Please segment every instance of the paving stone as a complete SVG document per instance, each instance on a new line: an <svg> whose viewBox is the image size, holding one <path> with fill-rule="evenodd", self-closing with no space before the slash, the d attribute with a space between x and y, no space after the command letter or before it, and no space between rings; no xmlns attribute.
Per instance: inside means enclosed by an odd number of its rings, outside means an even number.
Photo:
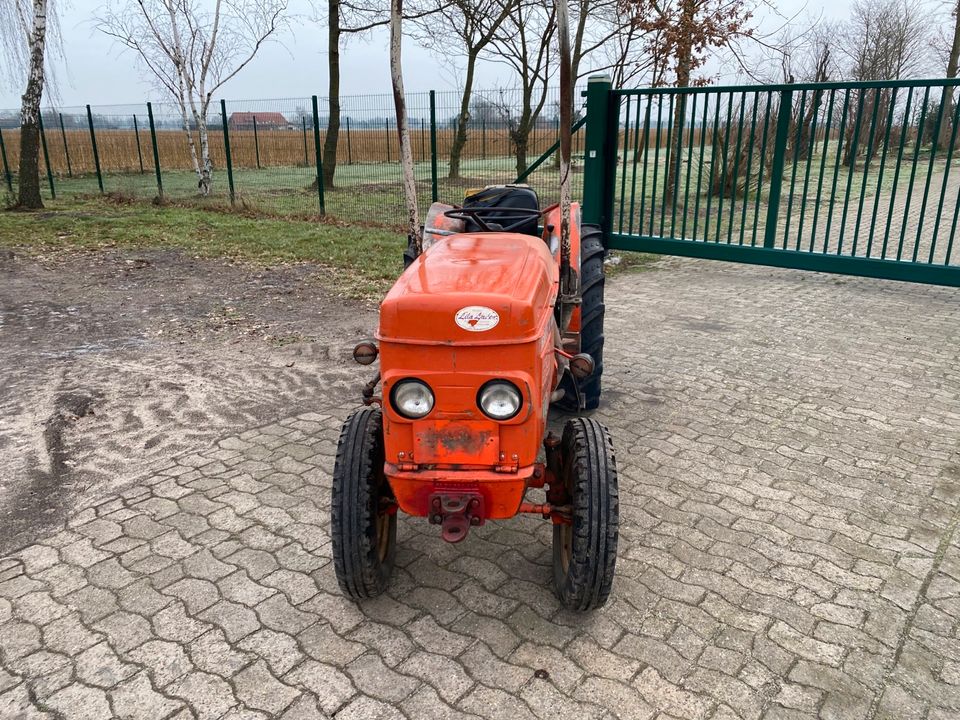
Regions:
<svg viewBox="0 0 960 720"><path fill-rule="evenodd" d="M371 653L367 653L359 657L346 666L345 671L353 680L356 687L364 694L386 701L394 703L399 702L412 693L419 684L417 680L407 677L388 668L378 656Z"/></svg>
<svg viewBox="0 0 960 720"><path fill-rule="evenodd" d="M388 704L365 695L359 695L335 715L338 720L402 720L404 716L399 710Z"/></svg>
<svg viewBox="0 0 960 720"><path fill-rule="evenodd" d="M309 575L302 573L284 569L279 569L261 579L262 584L275 588L284 593L291 603L295 605L300 605L316 595L318 591L315 583Z"/></svg>
<svg viewBox="0 0 960 720"><path fill-rule="evenodd" d="M286 684L309 690L315 695L320 708L324 712L331 715L346 704L357 692L350 678L341 671L330 665L308 659L282 677Z"/></svg>
<svg viewBox="0 0 960 720"><path fill-rule="evenodd" d="M187 612L192 615L196 615L220 600L220 594L216 586L209 581L192 578L184 578L164 588L164 594L171 595L180 599L185 604Z"/></svg>
<svg viewBox="0 0 960 720"><path fill-rule="evenodd" d="M482 686L477 687L459 702L458 707L469 713L494 720L533 720L535 716L524 702L518 698L501 690Z"/></svg>
<svg viewBox="0 0 960 720"><path fill-rule="evenodd" d="M167 717L184 706L182 702L172 700L155 691L146 673L142 672L121 683L109 693L116 717L134 720L154 720Z"/></svg>
<svg viewBox="0 0 960 720"><path fill-rule="evenodd" d="M304 656L300 651L295 639L290 635L268 629L262 629L240 640L239 647L264 659L275 676L281 676L300 663Z"/></svg>
<svg viewBox="0 0 960 720"><path fill-rule="evenodd" d="M304 694L297 700L280 716L280 720L326 720L327 716L320 709L316 698L309 694Z"/></svg>
<svg viewBox="0 0 960 720"><path fill-rule="evenodd" d="M33 592L20 596L13 601L14 614L20 619L34 625L42 626L57 618L62 617L70 612L69 607L53 599L48 592Z"/></svg>
<svg viewBox="0 0 960 720"><path fill-rule="evenodd" d="M230 642L234 643L239 641L251 633L261 629L261 624L253 610L242 605L226 601L220 601L199 614L198 618L203 621L217 626L222 629Z"/></svg>
<svg viewBox="0 0 960 720"><path fill-rule="evenodd" d="M53 710L72 720L101 720L112 715L106 695L103 691L78 684L72 684L60 690L46 700L46 704Z"/></svg>
<svg viewBox="0 0 960 720"><path fill-rule="evenodd" d="M113 648L122 653L143 643L153 636L149 622L141 616L123 611L118 611L97 622L93 627L98 631L107 635Z"/></svg>
<svg viewBox="0 0 960 720"><path fill-rule="evenodd" d="M449 659L443 656L421 651L417 651L398 666L397 670L405 675L418 678L432 687L446 703L455 703L469 690L473 687L474 682L459 664L451 663Z"/></svg>
<svg viewBox="0 0 960 720"><path fill-rule="evenodd" d="M300 694L297 690L277 680L270 672L266 664L262 661L258 661L239 673L234 681L238 697L248 706L274 715L278 714L288 707Z"/></svg>
<svg viewBox="0 0 960 720"><path fill-rule="evenodd" d="M176 643L159 640L151 640L125 654L130 660L146 667L150 672L157 686L163 688L182 677L193 670L193 665L183 646Z"/></svg>
<svg viewBox="0 0 960 720"><path fill-rule="evenodd" d="M153 627L158 637L180 643L188 643L210 630L210 624L192 618L186 612L183 603L176 601L156 613L152 619ZM209 610L201 615L202 619L208 617Z"/></svg>
<svg viewBox="0 0 960 720"><path fill-rule="evenodd" d="M296 634L318 621L318 616L296 609L283 594L277 594L259 603L255 609L263 625L272 629Z"/></svg>
<svg viewBox="0 0 960 720"><path fill-rule="evenodd" d="M116 596L111 592L94 586L88 585L64 597L63 601L71 608L78 611L83 621L88 624L92 624L117 610L118 606Z"/></svg>
<svg viewBox="0 0 960 720"><path fill-rule="evenodd" d="M53 621L43 628L43 646L47 649L73 656L100 641L103 637L98 634L90 631L84 627L78 614L72 614ZM4 626L0 626L1 632Z"/></svg>
<svg viewBox="0 0 960 720"><path fill-rule="evenodd" d="M338 666L344 666L367 650L363 645L345 639L338 635L328 624L318 623L308 628L297 636L300 645L307 654L315 660Z"/></svg>
<svg viewBox="0 0 960 720"><path fill-rule="evenodd" d="M230 678L237 674L240 670L254 662L255 658L252 654L236 650L228 643L222 631L218 629L213 629L205 633L188 644L187 651L195 667L205 672L215 674L225 678Z"/></svg>
<svg viewBox="0 0 960 720"><path fill-rule="evenodd" d="M77 679L85 684L108 689L137 673L137 667L123 662L121 660L107 642L101 642L80 653L75 659Z"/></svg>
<svg viewBox="0 0 960 720"><path fill-rule="evenodd" d="M237 700L229 684L219 677L198 671L191 671L168 686L164 691L169 695L174 695L184 700L194 712L199 720L215 720L220 718L237 705Z"/></svg>

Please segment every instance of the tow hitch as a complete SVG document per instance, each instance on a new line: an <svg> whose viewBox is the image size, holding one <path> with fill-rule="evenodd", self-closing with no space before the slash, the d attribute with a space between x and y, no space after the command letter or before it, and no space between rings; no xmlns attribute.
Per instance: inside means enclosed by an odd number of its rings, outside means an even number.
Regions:
<svg viewBox="0 0 960 720"><path fill-rule="evenodd" d="M441 524L442 538L446 541L452 543L460 542L466 537L471 525L478 526L484 523L484 499L480 493L471 491L463 492L439 491L430 495L430 509L429 523L434 524Z"/></svg>

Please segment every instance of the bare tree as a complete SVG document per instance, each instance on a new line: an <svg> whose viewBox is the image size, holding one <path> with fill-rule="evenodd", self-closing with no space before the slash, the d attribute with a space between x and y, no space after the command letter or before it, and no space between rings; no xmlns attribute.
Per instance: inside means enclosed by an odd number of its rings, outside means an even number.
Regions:
<svg viewBox="0 0 960 720"><path fill-rule="evenodd" d="M924 9L921 0L854 0L850 19L839 28L837 46L846 62L846 74L849 79L860 81L873 80L890 80L915 77L927 71L931 64L931 38L930 13Z"/></svg>
<svg viewBox="0 0 960 720"><path fill-rule="evenodd" d="M507 128L515 158L516 171L518 175L526 171L530 134L536 125L547 98L549 81L555 69L552 64L553 52L552 46L556 27L556 8L550 0L520 0L512 5L507 18L493 42L494 51L492 59L512 67L520 84L519 113L514 110L516 104L507 92L501 91L497 108Z"/></svg>
<svg viewBox="0 0 960 720"><path fill-rule="evenodd" d="M945 77L949 79L958 78L958 63L960 63L960 0L951 1L952 37L948 43ZM952 133L957 132L957 128L953 127L953 108L955 87L944 87L941 102L944 108L944 117L948 121L942 124L938 145L948 145Z"/></svg>
<svg viewBox="0 0 960 720"><path fill-rule="evenodd" d="M97 22L99 29L133 51L159 84L177 103L201 194L209 194L212 177L207 124L213 95L250 63L264 44L285 27L288 0L215 0L212 9L205 9L199 0L120 0L101 9ZM193 133L195 129L199 138L199 154Z"/></svg>
<svg viewBox="0 0 960 720"><path fill-rule="evenodd" d="M915 77L927 71L931 63L931 28L929 12L924 9L920 0L855 0L850 19L840 27L837 43L842 59L846 61L847 77L856 81L889 80ZM892 98L890 90L884 89L879 91L859 90L853 91L848 99L849 107L859 107L864 117L869 117L877 107L878 117L885 118ZM868 123L860 123L859 133L855 132L857 123L849 123L845 131L843 161L844 165L854 168L860 152L868 152L869 144L864 142L868 129Z"/></svg>
<svg viewBox="0 0 960 720"><path fill-rule="evenodd" d="M465 69L463 78L459 113L456 118L455 133L450 152L448 178L460 179L461 156L467 141L470 121L470 109L477 63L507 18L513 6L519 0L434 0L435 12L418 22L415 37L446 59L458 54L465 58Z"/></svg>
<svg viewBox="0 0 960 720"><path fill-rule="evenodd" d="M390 4L384 0L323 0L322 7L314 2L314 22L326 23L328 38L328 119L322 154L322 173L325 189L334 190L341 119L340 64L340 54L347 37L364 35L375 29L389 26ZM408 2L401 20L417 20L428 16L444 5L442 0L417 0L417 5Z"/></svg>
<svg viewBox="0 0 960 720"><path fill-rule="evenodd" d="M418 200L414 172L412 148L410 140L401 61L403 0L391 0L390 26L390 68L399 140L402 183L408 216L408 242L413 248L418 256L422 249L422 233L419 220Z"/></svg>
<svg viewBox="0 0 960 720"><path fill-rule="evenodd" d="M20 147L17 206L37 210L43 206L40 190L39 167L39 128L40 106L45 83L45 60L48 41L48 31L52 24L53 16L49 0L4 0L0 5L0 40L2 40L3 54L8 63L9 80L13 83L26 82L22 97L20 119Z"/></svg>

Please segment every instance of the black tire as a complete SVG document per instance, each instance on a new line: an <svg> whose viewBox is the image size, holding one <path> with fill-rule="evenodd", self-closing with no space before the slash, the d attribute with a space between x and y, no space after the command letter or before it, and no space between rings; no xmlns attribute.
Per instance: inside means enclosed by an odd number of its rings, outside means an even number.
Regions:
<svg viewBox="0 0 960 720"><path fill-rule="evenodd" d="M572 524L554 524L553 549L554 589L562 604L572 611L586 611L602 607L607 601L614 580L619 525L618 475L612 441L607 429L596 420L581 417L569 420L565 425L561 443L561 472L570 503Z"/></svg>
<svg viewBox="0 0 960 720"><path fill-rule="evenodd" d="M395 561L397 520L396 513L388 511L393 497L384 473L384 448L381 410L365 406L354 412L344 424L340 436L333 475L331 529L335 572L342 592L355 599L371 598L381 593L387 588Z"/></svg>
<svg viewBox="0 0 960 720"><path fill-rule="evenodd" d="M605 251L602 242L602 231L597 225L583 225L581 232L581 342L581 352L590 354L595 363L594 373L578 382L580 393L584 397L586 410L594 410L600 405L601 389L601 378L603 370L604 322L605 307L604 302L604 285L605 281L604 260ZM573 378L566 372L558 388L565 390L563 397L554 404L562 412L576 413L580 410Z"/></svg>

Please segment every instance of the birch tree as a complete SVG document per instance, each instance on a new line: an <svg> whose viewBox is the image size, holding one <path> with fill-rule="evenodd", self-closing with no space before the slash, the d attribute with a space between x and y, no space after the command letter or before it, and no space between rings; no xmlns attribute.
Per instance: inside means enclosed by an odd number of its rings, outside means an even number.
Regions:
<svg viewBox="0 0 960 720"><path fill-rule="evenodd" d="M422 234L420 226L417 194L415 181L412 148L410 140L402 70L402 34L403 0L391 0L391 8L389 25L390 33L390 68L400 150L400 162L404 197L407 208L408 230L408 243L414 248L415 254L419 255L422 249Z"/></svg>
<svg viewBox="0 0 960 720"><path fill-rule="evenodd" d="M20 118L20 150L18 184L18 208L38 209L43 207L40 191L39 164L40 135L39 130L40 107L45 83L45 61L49 30L53 16L50 0L1 0L0 5L0 38L3 56L7 62L8 81L15 84L24 83L25 88L22 96Z"/></svg>
<svg viewBox="0 0 960 720"><path fill-rule="evenodd" d="M177 104L200 194L207 195L210 189L213 169L209 152L208 121L213 96L251 62L263 45L285 28L288 0L215 0L212 7L200 0L122 0L115 4L105 7L98 18L98 28L134 52L159 85Z"/></svg>

